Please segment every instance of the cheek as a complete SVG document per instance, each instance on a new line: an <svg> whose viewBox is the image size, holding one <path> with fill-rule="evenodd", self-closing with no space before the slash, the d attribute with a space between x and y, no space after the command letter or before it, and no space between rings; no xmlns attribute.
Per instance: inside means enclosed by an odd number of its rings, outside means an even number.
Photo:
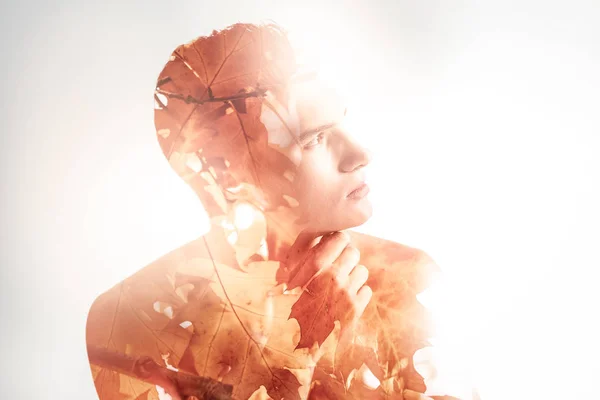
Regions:
<svg viewBox="0 0 600 400"><path fill-rule="evenodd" d="M334 175L326 168L321 168L314 164L310 165L304 165L298 170L296 187L297 197L301 207L313 214L318 214L324 212L331 212L331 208L334 204L337 198L337 186Z"/></svg>
<svg viewBox="0 0 600 400"><path fill-rule="evenodd" d="M318 195L318 188L321 182L320 183L321 176L314 171L313 169L302 166L297 171L295 185L298 200L303 204L316 195Z"/></svg>

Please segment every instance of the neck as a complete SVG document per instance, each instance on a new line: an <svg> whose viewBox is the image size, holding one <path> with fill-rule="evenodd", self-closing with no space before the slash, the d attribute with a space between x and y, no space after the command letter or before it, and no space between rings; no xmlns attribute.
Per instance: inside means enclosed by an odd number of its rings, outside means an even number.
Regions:
<svg viewBox="0 0 600 400"><path fill-rule="evenodd" d="M270 212L266 212L265 216L267 220L267 243L269 251L269 259L276 261L284 261L287 256L289 249L292 245L300 233L305 228L296 222L297 217L288 211L283 213L276 211Z"/></svg>

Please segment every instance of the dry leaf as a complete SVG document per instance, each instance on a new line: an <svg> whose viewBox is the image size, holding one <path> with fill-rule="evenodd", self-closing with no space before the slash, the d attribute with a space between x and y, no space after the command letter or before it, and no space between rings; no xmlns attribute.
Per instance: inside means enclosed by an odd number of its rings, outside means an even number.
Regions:
<svg viewBox="0 0 600 400"><path fill-rule="evenodd" d="M211 217L212 229L206 236L166 255L102 295L94 303L88 316L87 344L117 352L124 357L148 357L159 365L233 386L233 399L259 398L288 399L307 398L363 398L359 386L345 387L345 379L366 363L382 382L381 388L369 395L398 398L405 387L423 391L422 381L412 366L412 354L423 345L428 334L425 311L416 300L416 294L426 286L428 277L437 268L421 251L373 237L352 233L352 242L361 252L361 263L371 271L368 283L374 295L362 318L351 346L337 348L340 314L335 301L325 289L316 296L285 294L274 289L288 278L280 263L295 238L281 221L294 212L295 202L292 184L295 166L284 152L285 130L279 129L272 138L261 120L262 111L270 109L264 98L281 98L296 68L293 52L276 27L236 24L222 31L178 47L162 71L155 87L157 140L172 167L193 189ZM154 386L109 367L91 366L100 399L154 399L159 396ZM262 212L242 227L235 223L235 206L246 202ZM271 114L265 116L271 125L277 122ZM312 392L308 393L313 371ZM265 224L272 229L267 234Z"/></svg>
<svg viewBox="0 0 600 400"><path fill-rule="evenodd" d="M260 28L246 24L236 24L216 34L197 39L176 49L158 78L155 96L167 99L155 111L155 121L159 142L166 156L170 160L173 153L197 153L206 171L213 165L216 176L195 173L188 165L172 164L178 174L186 179L198 194L210 215L222 215L228 211L223 205L223 189L245 183L268 189L263 192L270 197L269 206L276 207L280 204L287 204L282 196L292 194L291 181L286 177L295 170L293 163L273 146L269 146L269 134L260 119L264 96L268 90L277 93L283 90L282 85L289 80L296 68L293 52L287 41L283 40L276 28L268 25Z"/></svg>
<svg viewBox="0 0 600 400"><path fill-rule="evenodd" d="M392 376L397 380L402 382L398 390L406 387L423 393L426 389L422 377L417 373L412 364L412 357L417 350L428 345L427 339L433 334L427 310L418 302L416 295L425 289L438 271L437 265L422 251L382 239L350 231L353 244L361 251L360 263L369 268L369 278L367 283L373 291L373 296L361 318L355 335L362 343L353 344L335 355L335 373L347 378L351 371L359 368L365 362L380 381ZM302 336L298 348L309 347L316 343L320 344L333 332L335 320L339 320L337 300L332 294L333 289L327 288L316 295L305 291L292 309L291 318L296 318L299 322Z"/></svg>

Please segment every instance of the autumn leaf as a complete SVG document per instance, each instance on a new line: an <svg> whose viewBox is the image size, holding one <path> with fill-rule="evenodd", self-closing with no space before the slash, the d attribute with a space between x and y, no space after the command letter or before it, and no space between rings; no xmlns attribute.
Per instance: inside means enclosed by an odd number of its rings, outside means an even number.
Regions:
<svg viewBox="0 0 600 400"><path fill-rule="evenodd" d="M170 364L176 366L188 345L191 334L182 327L170 327L170 319L168 313L156 311L155 302L169 304L172 309L176 309L184 303L175 293L167 289L170 285L167 272L159 273L154 270L145 270L127 279L96 299L89 313L87 328L87 343L91 344L130 356L148 356L158 363L164 365L164 357L168 356ZM117 375L112 371L101 369L97 377L97 387L103 390L115 385L126 398L134 398L149 387L143 384L141 388L135 389L133 384L126 384L122 380L131 381L135 379Z"/></svg>
<svg viewBox="0 0 600 400"><path fill-rule="evenodd" d="M86 329L86 337L88 345L112 351L127 357L147 356L159 365L177 367L192 337L192 332L177 323L173 323L173 315L180 317L187 301L186 294L174 288L177 266L191 258L209 256L204 246L198 246L198 242L194 241L183 247L166 255L98 297L90 309ZM132 377L121 375L109 369L90 364L100 398L105 398L103 393L118 393L128 399L134 399L146 390L150 389L150 398L158 398L155 387ZM215 252L215 258L223 262L231 262L228 256ZM218 243L212 234L209 242Z"/></svg>
<svg viewBox="0 0 600 400"><path fill-rule="evenodd" d="M311 348L315 342L320 346L334 329L334 322L338 319L337 314L337 302L334 291L331 287L332 283L323 290L315 293L303 292L300 298L293 306L289 317L297 320L299 324L301 333L301 338L296 348ZM325 279L330 280L328 275Z"/></svg>
<svg viewBox="0 0 600 400"><path fill-rule="evenodd" d="M335 360L336 360L334 368L336 372L341 373L342 382L346 382L351 375L353 371L359 370L364 363L378 379L383 379L383 373L378 363L377 356L374 348L356 343L352 343L347 346L342 346L338 345L336 349Z"/></svg>
<svg viewBox="0 0 600 400"><path fill-rule="evenodd" d="M148 390L151 390L152 385L147 385L147 389L142 386L140 394L136 393L134 388L127 388L125 385L125 393L122 392L124 385L121 385L121 380L126 378L122 378L122 375L117 372L108 369L98 368L98 373L95 378L94 382L99 398L109 398L117 400L126 400L136 398L140 395ZM119 388L117 390L115 393L115 388ZM139 382L143 385L145 383Z"/></svg>
<svg viewBox="0 0 600 400"><path fill-rule="evenodd" d="M157 103L155 111L155 124L160 145L165 155L177 173L185 179L199 196L210 215L222 215L226 213L225 189L245 183L268 189L262 192L269 195L269 208L286 204L283 194L292 195L291 178L295 169L292 162L274 146L270 146L267 130L260 119L264 96L267 92L280 93L296 69L293 51L274 26L267 25L260 28L245 24L236 24L216 34L198 38L177 48L163 69L157 81L155 96ZM191 157L196 157L193 162L187 162Z"/></svg>
<svg viewBox="0 0 600 400"><path fill-rule="evenodd" d="M416 295L425 289L438 271L437 265L422 251L382 239L350 231L351 241L361 252L360 263L369 268L369 278L367 283L373 291L372 299L363 314L356 329L355 336L362 344L353 344L341 351L337 351L335 357L335 371L346 379L352 370L360 368L363 363L369 366L378 379L383 380L391 376L397 379L403 379L400 386L423 392L425 391L424 381L412 366L412 357L417 350L428 345L427 340L432 334L428 311L418 302ZM304 292L292 308L290 317L298 320L301 332L299 348L312 346L315 342L320 345L333 331L335 321L340 321L339 300L333 294L333 279L329 285L325 283L321 291Z"/></svg>
<svg viewBox="0 0 600 400"><path fill-rule="evenodd" d="M278 124L277 103L296 67L292 50L275 27L236 24L217 34L199 38L177 48L161 72L155 87L155 125L159 144L173 170L190 185L211 217L211 230L206 236L166 255L99 297L90 310L86 335L89 344L128 357L145 357L162 367L232 386L234 399L260 398L285 399L307 398L312 379L314 394L323 393L329 398L364 398L356 384L346 388L344 380L365 363L383 382L374 395L395 398L405 387L421 389L423 382L412 366L412 356L428 336L425 313L415 296L425 285L431 264L420 251L366 235L353 234L353 242L361 252L361 263L369 268L373 297L357 326L352 347L336 347L345 303L334 296L325 279L318 281L326 289L300 295L273 290L289 279L280 264L295 237L279 219L294 212L293 181L295 168L285 151L287 129L281 129L271 139L263 120ZM105 366L91 365L100 399L154 399L159 396L154 385ZM245 228L235 221L235 207L249 204L259 211Z"/></svg>
<svg viewBox="0 0 600 400"><path fill-rule="evenodd" d="M134 357L88 344L89 358L93 368L99 367L104 368L100 374L108 372L111 376L118 376L120 383L126 382L125 388L113 384L104 385L104 382L100 382L97 388L100 395L122 398L124 394L123 389L132 391L141 384L145 387L152 385L160 388L174 400L184 400L191 396L215 400L231 400L232 387L209 378L200 377L173 370L173 368L161 366L147 356ZM161 392L151 387L135 398L155 398L157 393L160 399ZM120 392L115 393L116 389Z"/></svg>
<svg viewBox="0 0 600 400"><path fill-rule="evenodd" d="M420 250L379 238L352 232L352 242L361 250L361 262L370 269L367 283L373 291L373 296L361 318L357 334L375 348L379 364L387 377L392 376L408 388L422 392L426 391L423 380L413 367L412 357L417 350L428 345L427 339L434 336L429 313L419 302L416 296L428 287L439 272L439 268L427 254Z"/></svg>
<svg viewBox="0 0 600 400"><path fill-rule="evenodd" d="M156 398L157 397L154 397L151 391L151 389L149 389L144 392L143 392L138 396L134 399L137 400L152 400Z"/></svg>
<svg viewBox="0 0 600 400"><path fill-rule="evenodd" d="M293 374L281 368L307 368L311 358L308 351L294 351L298 328L295 321L287 321L287 314L296 297L279 295L275 298L269 294L276 284L274 276L279 264L274 262L257 262L249 265L247 272L232 269L223 265L217 266L218 276L214 274L209 286L210 298L200 298L196 301L189 301L187 307L180 309L181 316L173 316L177 321L184 319L192 322L194 333L179 365L187 371L233 384L235 398L247 398L263 383L271 397L277 398L276 393L288 393L284 398L297 398L300 384ZM181 273L197 273L201 269L190 264ZM186 284L192 281L189 277L178 282ZM200 286L206 285L207 281L197 280ZM210 260L202 262L210 265Z"/></svg>
<svg viewBox="0 0 600 400"><path fill-rule="evenodd" d="M221 237L224 232L216 229L199 241L195 241L149 266L99 298L90 312L88 341L129 354L152 355L155 362L176 367L186 372L220 381L234 386L234 398L249 398L262 385L271 398L297 398L310 382L293 371L315 365L310 346L316 341L324 352L314 371L330 371L316 386L338 393L346 378L364 362L383 383L376 393L388 398L404 388L425 391L423 382L412 366L412 355L427 336L424 312L414 296L427 286L427 277L436 271L436 267L424 253L395 243L351 232L353 241L361 251L361 260L370 270L369 284L373 289L374 295L356 330L356 343L345 352L336 347L335 310L328 314L334 325L333 331L314 341L318 329L310 333L306 323L315 313L317 303L328 297L312 296L310 302L299 301L298 295L273 294L280 262L251 262L245 271L236 268ZM142 387L134 393L123 389L125 378L102 368L96 375L99 387L106 393L121 393L128 399L133 399L147 390L155 396L155 388ZM140 324L132 310L141 310L161 322L146 326ZM163 347L169 340L184 340L185 346ZM299 319L287 319L294 309ZM361 391L360 386L350 386L351 391ZM112 336L107 335L107 326L112 328Z"/></svg>
<svg viewBox="0 0 600 400"><path fill-rule="evenodd" d="M88 344L97 345L127 355L149 356L158 364L177 368L182 371L234 386L233 398L248 399L262 384L271 398L300 399L301 387L309 387L310 376L300 372L315 364L308 350L294 351L300 334L296 321L286 319L297 296L273 295L272 290L276 285L275 274L279 264L275 262L254 262L244 271L211 260L210 255L216 260L228 258L218 254L228 248L211 247L211 253L189 248L219 242L210 236L223 233L216 230L207 235L206 242L197 242L167 256L168 262L161 260L139 272L99 298L91 309L88 319ZM103 367L97 374L100 399L111 398L108 393L121 393L124 376ZM146 386L134 393L123 391L123 399L133 399L150 388ZM141 324L135 314L143 312L155 320ZM152 396L157 390L151 388ZM182 257L186 253L190 258Z"/></svg>

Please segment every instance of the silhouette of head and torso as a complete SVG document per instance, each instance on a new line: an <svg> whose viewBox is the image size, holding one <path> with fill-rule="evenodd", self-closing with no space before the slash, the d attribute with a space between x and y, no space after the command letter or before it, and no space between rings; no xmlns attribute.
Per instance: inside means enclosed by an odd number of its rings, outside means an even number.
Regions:
<svg viewBox="0 0 600 400"><path fill-rule="evenodd" d="M427 253L395 242L351 231L371 217L372 208L363 186L371 153L358 144L345 124L346 109L342 98L315 74L301 72L284 31L275 25L237 24L176 48L157 80L155 95L156 136L169 165L195 192L210 217L211 229L207 234L163 256L99 296L89 312L87 327L88 355L99 399L158 399L163 391L209 398L264 399L337 398L400 398L404 387L424 391L423 381L412 366L412 354L424 345L430 332L426 313L416 298L438 269ZM349 233L353 244L361 251L360 263L369 268L369 281L373 295L350 342L340 350L339 323L302 290L286 290L291 275L285 263L290 247L301 232L316 236L343 230ZM379 388L365 392L364 384L353 384L353 375L364 363L379 380ZM194 376L207 384L190 389Z"/></svg>

